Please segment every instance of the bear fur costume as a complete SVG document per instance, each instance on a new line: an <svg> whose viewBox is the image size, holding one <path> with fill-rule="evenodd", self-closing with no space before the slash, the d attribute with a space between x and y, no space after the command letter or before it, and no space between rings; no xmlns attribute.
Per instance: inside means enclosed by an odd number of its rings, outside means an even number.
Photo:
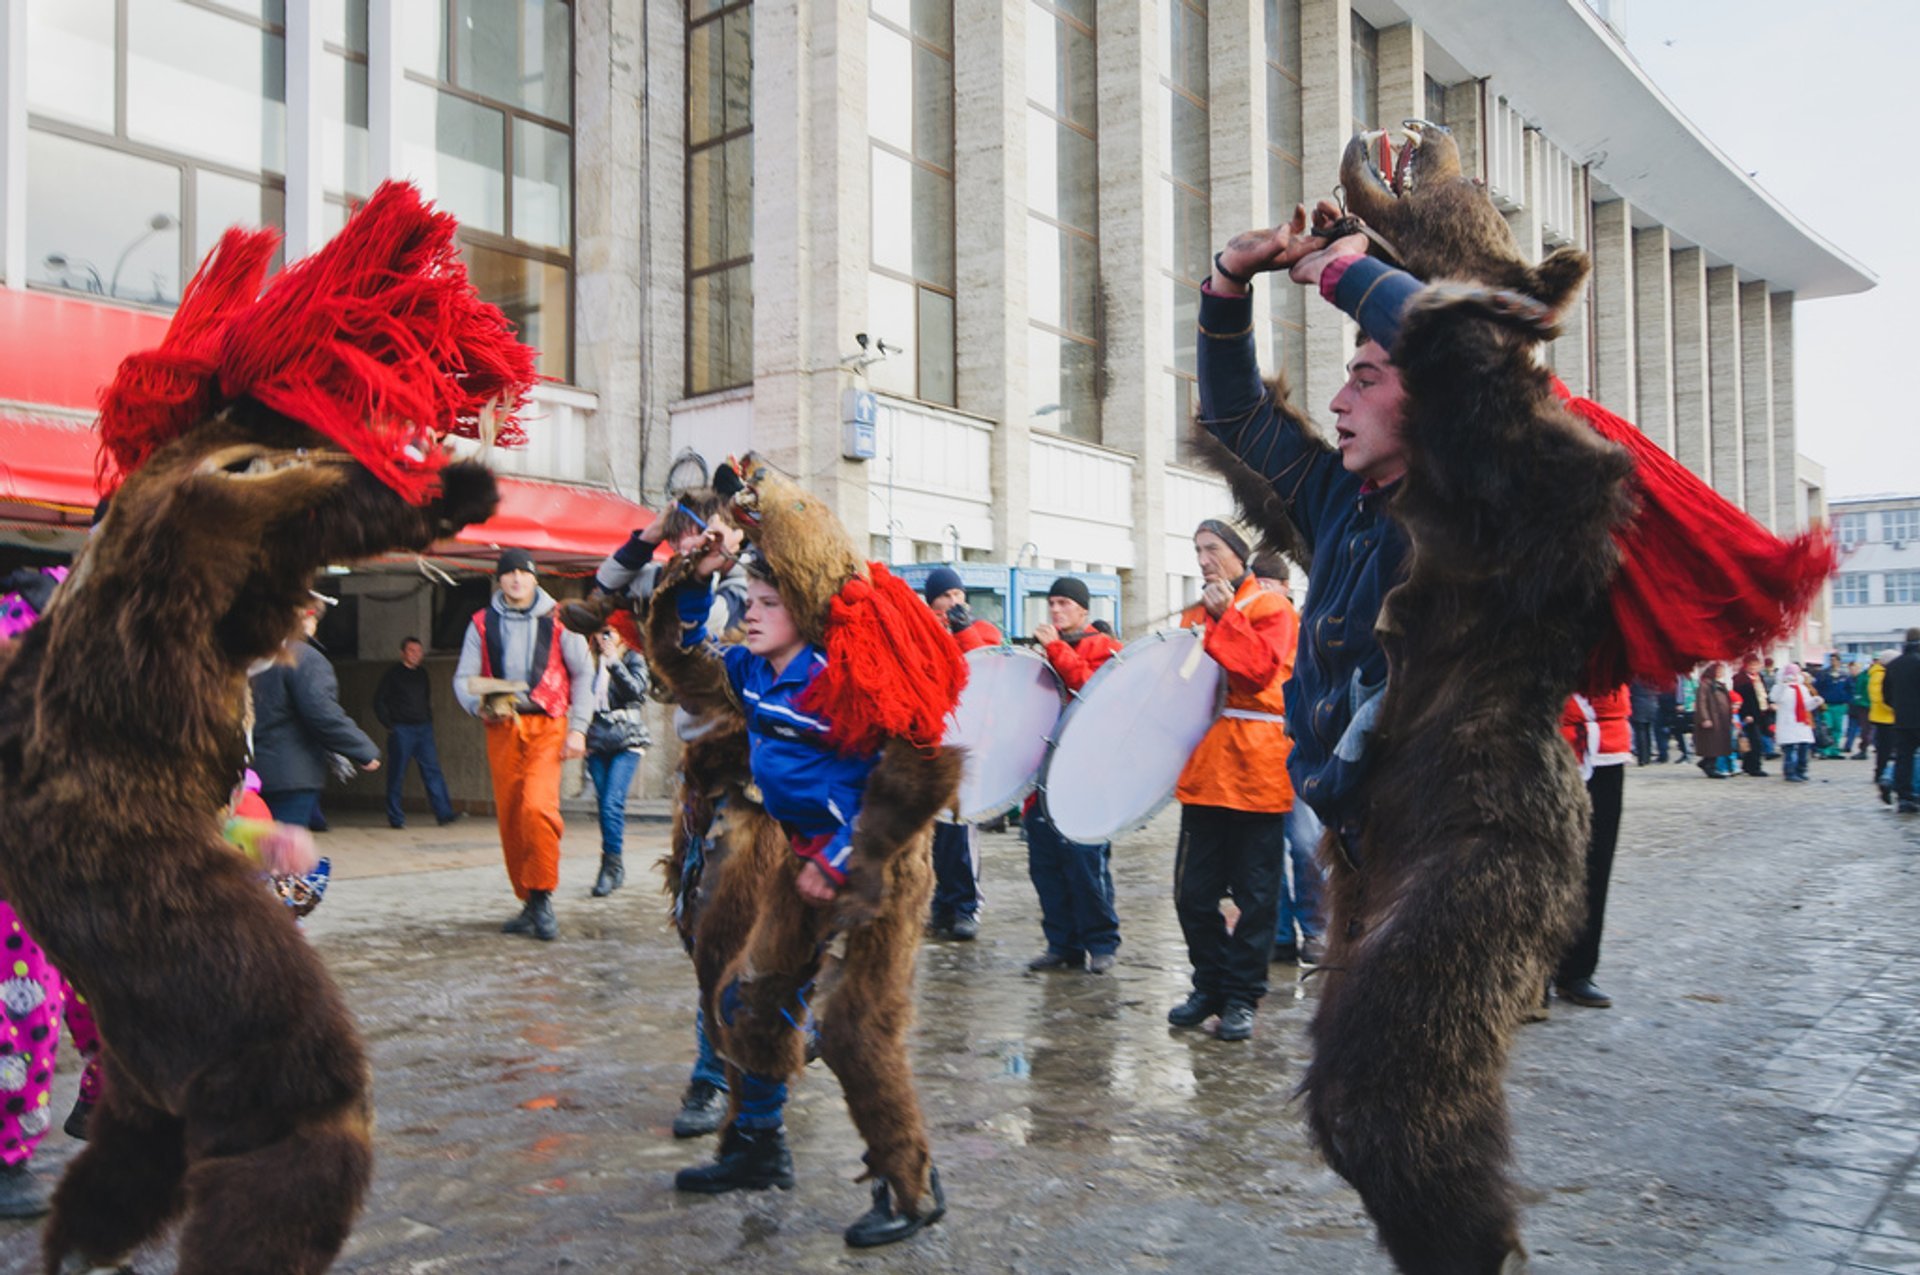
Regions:
<svg viewBox="0 0 1920 1275"><path fill-rule="evenodd" d="M328 1268L348 1235L371 1179L371 1080L356 1026L323 964L255 868L221 839L221 816L244 767L248 668L283 650L320 567L431 543L491 514L498 500L493 476L479 464L451 464L438 439L515 408L532 382L532 359L496 310L478 301L458 264L452 219L426 210L410 187L385 184L328 247L287 270L259 295L275 235L230 230L193 280L161 347L129 357L102 403L103 449L123 481L44 620L0 654L0 887L54 962L91 1004L103 1037L104 1092L89 1121L89 1141L59 1182L42 1240L48 1274L117 1265L183 1213L177 1253L181 1275L308 1275ZM364 395L420 409L403 421L357 416ZM265 405L264 397L330 403L303 422Z"/></svg>
<svg viewBox="0 0 1920 1275"><path fill-rule="evenodd" d="M1392 358L1405 384L1408 467L1389 508L1411 544L1403 582L1388 594L1376 627L1391 669L1356 806L1365 812L1350 854L1331 827L1321 847L1331 903L1320 999L1310 1031L1315 1051L1301 1088L1313 1137L1332 1167L1357 1188L1395 1265L1412 1275L1489 1275L1523 1269L1503 1079L1511 1039L1580 923L1591 803L1557 723L1567 696L1582 683L1589 652L1609 621L1609 590L1621 556L1616 536L1632 517L1631 458L1566 410L1536 352L1555 335L1554 311L1586 277L1583 254L1529 275L1498 212L1475 190L1491 221L1474 217L1462 236L1479 244L1460 258L1489 281L1442 283L1418 295L1405 317ZM1297 552L1300 540L1272 486L1210 437L1204 451L1227 478L1244 515L1273 546ZM1318 436L1275 383L1275 407L1313 438ZM1539 287L1555 304L1505 286ZM1397 225L1409 246L1426 238Z"/></svg>
<svg viewBox="0 0 1920 1275"><path fill-rule="evenodd" d="M694 937L694 955L708 1031L727 1066L732 1097L722 1145L737 1113L741 1071L791 1079L805 1067L807 1043L800 1027L810 1010L819 1030L819 1054L840 1081L853 1120L868 1148L862 1180L885 1179L898 1212L918 1218L930 1207L931 1152L905 1042L913 1018L912 981L932 890L931 821L956 798L961 766L959 750L896 735L886 739L864 791L846 883L831 910L807 907L794 886L805 860L793 853L785 832L749 796L743 733L719 727L691 760L688 781L700 791L724 790L728 799L711 833L721 851L708 865ZM803 637L832 651L836 600L853 582L869 579L870 567L853 555L847 535L826 505L748 457L746 487L733 497L732 515L766 559ZM647 616L646 649L661 682L688 711L745 719L720 663L703 650L683 650L672 593L691 577L691 561L679 557L664 572ZM737 1000L730 1014L721 1013L721 995L731 987Z"/></svg>

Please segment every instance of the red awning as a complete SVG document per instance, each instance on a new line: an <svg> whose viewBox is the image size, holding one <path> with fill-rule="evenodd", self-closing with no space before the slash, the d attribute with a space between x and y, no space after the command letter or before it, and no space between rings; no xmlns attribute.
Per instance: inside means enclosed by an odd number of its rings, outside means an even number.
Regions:
<svg viewBox="0 0 1920 1275"><path fill-rule="evenodd" d="M630 530L647 526L655 515L631 501L601 490L500 476L501 505L491 520L469 527L435 549L438 557L489 559L503 547L526 547L541 561L599 560L625 540ZM0 519L85 527L99 496L94 477L98 438L89 425L56 417L0 416Z"/></svg>
<svg viewBox="0 0 1920 1275"><path fill-rule="evenodd" d="M91 422L100 390L111 380L125 354L159 344L171 316L54 293L0 287L0 345L8 354L0 363L0 429L0 520L86 527L99 495L94 481L98 441ZM543 562L598 562L634 528L646 526L654 516L638 505L604 490L501 476L501 505L493 518L436 547L434 555L490 563L499 547L525 547Z"/></svg>

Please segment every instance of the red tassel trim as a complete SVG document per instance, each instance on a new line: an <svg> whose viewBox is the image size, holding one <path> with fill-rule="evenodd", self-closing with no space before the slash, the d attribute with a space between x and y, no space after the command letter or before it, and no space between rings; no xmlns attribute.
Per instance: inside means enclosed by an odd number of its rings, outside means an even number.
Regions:
<svg viewBox="0 0 1920 1275"><path fill-rule="evenodd" d="M1639 508L1632 522L1618 537L1623 559L1611 593L1612 629L1589 656L1587 685L1596 689L1615 686L1635 676L1653 680L1691 670L1705 661L1730 659L1775 643L1797 627L1835 566L1834 546L1827 528L1817 525L1788 541L1775 536L1672 457L1630 423L1590 400L1575 397L1556 379L1555 388L1571 410L1604 437L1626 448L1636 464L1631 481Z"/></svg>
<svg viewBox="0 0 1920 1275"><path fill-rule="evenodd" d="M431 498L448 455L440 442L447 434L480 437L483 409L496 407L495 440L509 446L525 440L515 416L536 379L534 351L519 342L501 311L477 297L458 255L453 217L429 210L411 184L386 181L328 245L276 276L261 295L254 257L271 251L271 232L229 232L197 274L159 350L130 358L109 390L102 418L103 441L122 475L225 402L247 397L310 427L344 448L397 493L415 504Z"/></svg>
<svg viewBox="0 0 1920 1275"><path fill-rule="evenodd" d="M829 740L840 752L865 753L875 751L889 738L903 738L924 749L939 746L966 679L967 667L946 627L914 591L878 562L869 564L870 579L851 579L832 601L826 634L827 664L804 694L800 707L830 722Z"/></svg>

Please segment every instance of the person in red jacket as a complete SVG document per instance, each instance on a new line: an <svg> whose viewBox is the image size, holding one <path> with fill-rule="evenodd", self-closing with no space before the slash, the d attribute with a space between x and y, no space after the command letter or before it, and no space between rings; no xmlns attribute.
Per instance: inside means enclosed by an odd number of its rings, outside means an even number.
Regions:
<svg viewBox="0 0 1920 1275"><path fill-rule="evenodd" d="M928 933L961 941L973 941L977 936L980 905L978 833L972 824L957 820L950 811L935 822L932 848L935 882ZM986 620L974 620L967 605L965 589L957 571L943 565L932 570L921 588L928 606L944 620L962 654L981 647L1000 645L1004 640L998 628Z"/></svg>
<svg viewBox="0 0 1920 1275"><path fill-rule="evenodd" d="M1182 806L1173 896L1193 967L1191 994L1167 1014L1173 1027L1193 1027L1218 1014L1217 1039L1238 1042L1251 1037L1255 1008L1267 989L1267 972L1285 869L1287 817L1295 799L1285 769L1291 742L1287 736L1282 688L1292 672L1299 629L1298 615L1285 595L1265 589L1248 568L1249 550L1243 538L1223 521L1209 519L1198 526L1192 539L1204 582L1203 599L1180 616L1182 627L1204 627L1204 649L1227 674L1226 707L1189 758L1174 791ZM1222 897L1232 897L1240 916L1230 932L1219 907Z"/></svg>
<svg viewBox="0 0 1920 1275"><path fill-rule="evenodd" d="M1632 755L1629 691L1625 685L1595 696L1573 695L1563 708L1561 726L1583 771L1592 806L1591 835L1587 854L1586 920L1573 944L1563 956L1551 981L1562 1000L1592 1008L1609 1008L1613 1002L1594 982L1612 864L1618 839L1623 803L1625 764Z"/></svg>
<svg viewBox="0 0 1920 1275"><path fill-rule="evenodd" d="M1078 969L1102 975L1112 969L1120 940L1110 867L1110 843L1090 845L1068 841L1051 825L1043 799L1029 799L1023 823L1029 854L1029 872L1039 898L1047 948L1027 966L1031 970ZM1049 622L1035 626L1034 634L1048 660L1069 691L1078 694L1101 665L1121 648L1117 639L1090 625L1090 595L1084 580L1064 575L1050 586L1048 597Z"/></svg>

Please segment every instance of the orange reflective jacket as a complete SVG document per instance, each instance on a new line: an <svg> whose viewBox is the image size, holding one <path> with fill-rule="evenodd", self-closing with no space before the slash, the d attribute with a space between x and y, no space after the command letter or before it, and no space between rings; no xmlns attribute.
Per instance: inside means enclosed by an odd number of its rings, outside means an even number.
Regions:
<svg viewBox="0 0 1920 1275"><path fill-rule="evenodd" d="M1298 613L1286 596L1264 589L1251 574L1239 586L1232 605L1216 620L1200 604L1190 608L1180 618L1184 628L1205 623L1204 649L1227 673L1226 708L1191 756L1178 781L1175 796L1182 803L1277 814L1292 809L1293 793L1285 765L1293 744L1285 729L1282 688L1293 672L1299 629Z"/></svg>

